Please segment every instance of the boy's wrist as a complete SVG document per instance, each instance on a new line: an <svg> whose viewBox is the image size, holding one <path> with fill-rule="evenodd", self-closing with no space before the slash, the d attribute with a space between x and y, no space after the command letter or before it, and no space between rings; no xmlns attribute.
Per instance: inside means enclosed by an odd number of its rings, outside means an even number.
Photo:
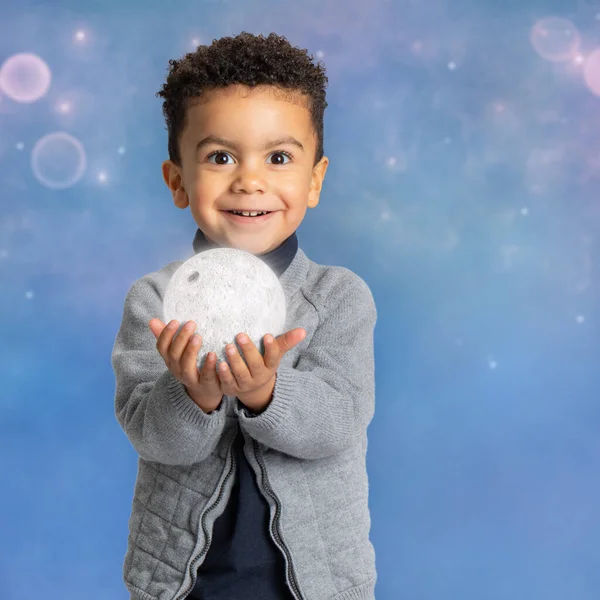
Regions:
<svg viewBox="0 0 600 600"><path fill-rule="evenodd" d="M254 392L237 396L239 400L253 415L257 416L264 412L272 400L276 378L276 373L272 379L263 386Z"/></svg>
<svg viewBox="0 0 600 600"><path fill-rule="evenodd" d="M202 398L195 395L191 392L191 390L184 386L188 394L195 404L207 414L214 411L218 409L223 399L223 395L219 396L219 398L212 399Z"/></svg>

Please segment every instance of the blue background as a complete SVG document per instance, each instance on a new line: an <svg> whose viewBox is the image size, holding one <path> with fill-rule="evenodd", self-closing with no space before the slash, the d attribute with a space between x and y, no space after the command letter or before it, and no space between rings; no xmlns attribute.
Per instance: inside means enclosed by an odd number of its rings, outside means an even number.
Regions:
<svg viewBox="0 0 600 600"><path fill-rule="evenodd" d="M177 210L159 172L168 145L158 92L170 60L226 34L276 32L325 61L329 80L324 149L331 162L318 208L309 211L298 232L301 248L317 263L347 266L367 280L380 313L376 331L376 415L370 427L368 462L373 543L377 554L377 600L595 600L600 597L600 447L599 358L600 98L583 75L590 57L600 46L600 4L594 2L445 0L285 0L141 2L19 2L4 7L0 31L0 63L20 52L33 52L46 62L53 78L45 96L28 104L0 91L0 592L1 600L99 600L128 598L121 575L136 468L136 454L114 417L114 378L109 358L129 286L142 275L191 256L195 225L189 212ZM66 132L81 142L87 162L81 178L56 190L31 165L35 143L51 132ZM575 49L554 29L536 44L530 33L538 21L552 16L568 19L581 42ZM63 149L46 158L45 168L67 178L77 157Z"/></svg>

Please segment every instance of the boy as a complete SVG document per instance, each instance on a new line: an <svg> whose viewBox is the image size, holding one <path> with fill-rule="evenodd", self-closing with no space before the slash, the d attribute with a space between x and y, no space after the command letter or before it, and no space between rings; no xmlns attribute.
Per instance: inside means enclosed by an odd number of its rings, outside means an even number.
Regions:
<svg viewBox="0 0 600 600"><path fill-rule="evenodd" d="M116 416L139 456L138 467L123 575L132 600L334 600L373 600L376 577L374 549L369 539L368 479L366 469L367 428L374 414L374 329L378 312L368 285L347 268L314 264L298 246L296 231L308 208L316 208L329 159L323 156L323 118L327 78L321 65L312 64L312 58L275 33L265 37L242 33L236 37L222 38L170 63L170 72L160 93L168 129L169 160L163 164L163 175L178 209L189 208L198 228L193 244L195 254L214 247L239 248L260 257L278 275L287 299L287 332L269 344L265 335L265 355L235 336L242 350L217 367L212 353L200 372L196 366L202 332L194 337L195 323L178 331L178 323L162 324L162 298L170 278L183 261L177 261L136 281L126 295L122 322L111 357L116 379ZM267 216L236 216L230 211L266 211Z"/></svg>

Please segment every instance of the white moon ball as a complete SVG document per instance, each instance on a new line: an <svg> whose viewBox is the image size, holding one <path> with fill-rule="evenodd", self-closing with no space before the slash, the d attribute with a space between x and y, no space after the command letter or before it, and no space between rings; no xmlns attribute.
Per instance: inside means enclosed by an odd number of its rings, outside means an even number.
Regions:
<svg viewBox="0 0 600 600"><path fill-rule="evenodd" d="M269 333L276 337L284 333L286 318L286 300L284 291L276 274L266 263L249 252L231 248L217 248L201 252L186 260L175 272L166 288L163 302L164 324L177 319L181 328L187 320L196 322L196 333L202 337L202 345L198 354L198 365L201 369L209 352L216 352L218 364L226 359L225 346L233 342L241 350L235 339L239 333L245 332L263 356L264 352L263 336Z"/></svg>

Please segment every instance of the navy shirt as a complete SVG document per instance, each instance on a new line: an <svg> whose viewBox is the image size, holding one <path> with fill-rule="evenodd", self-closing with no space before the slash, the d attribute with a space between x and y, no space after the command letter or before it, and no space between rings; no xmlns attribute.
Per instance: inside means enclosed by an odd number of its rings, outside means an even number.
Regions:
<svg viewBox="0 0 600 600"><path fill-rule="evenodd" d="M286 582L284 557L273 541L269 531L269 505L258 487L256 476L243 451L244 439L239 429L234 443L237 465L232 493L224 512L215 521L211 544L205 559L198 569L196 585L187 598L191 600L288 600L294 600ZM259 257L280 277L292 261L298 249L298 240L295 232L277 248ZM218 246L198 228L193 244L195 254Z"/></svg>

